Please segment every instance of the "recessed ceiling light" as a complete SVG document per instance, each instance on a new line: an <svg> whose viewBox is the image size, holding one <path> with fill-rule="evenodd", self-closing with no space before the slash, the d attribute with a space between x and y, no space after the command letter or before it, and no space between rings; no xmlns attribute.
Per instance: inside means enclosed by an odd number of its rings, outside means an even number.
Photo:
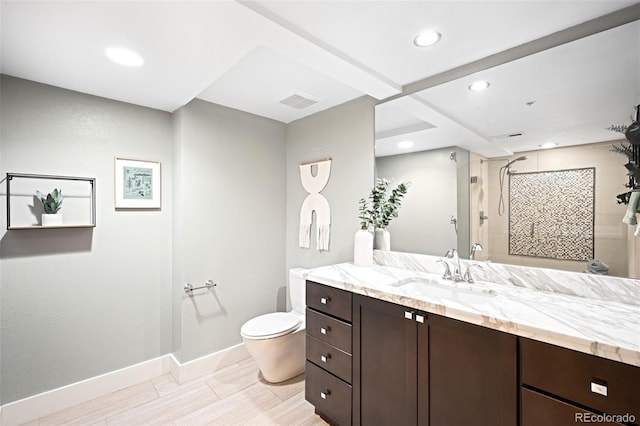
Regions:
<svg viewBox="0 0 640 426"><path fill-rule="evenodd" d="M113 47L111 48L107 48L105 51L106 56L113 61L121 65L135 67L140 66L144 64L144 59L137 53L129 49L118 47Z"/></svg>
<svg viewBox="0 0 640 426"><path fill-rule="evenodd" d="M398 147L402 149L406 149L410 148L414 146L414 142L413 141L405 140L407 141L402 141L398 143Z"/></svg>
<svg viewBox="0 0 640 426"><path fill-rule="evenodd" d="M474 91L481 91L487 89L490 85L491 84L487 81L477 81L468 86L469 90Z"/></svg>
<svg viewBox="0 0 640 426"><path fill-rule="evenodd" d="M546 149L554 148L554 147L558 146L558 144L553 142L548 142L538 146L541 148Z"/></svg>
<svg viewBox="0 0 640 426"><path fill-rule="evenodd" d="M429 31L425 31L421 33L414 38L414 45L418 47L426 47L431 46L437 43L441 39L441 35L438 31L430 30Z"/></svg>

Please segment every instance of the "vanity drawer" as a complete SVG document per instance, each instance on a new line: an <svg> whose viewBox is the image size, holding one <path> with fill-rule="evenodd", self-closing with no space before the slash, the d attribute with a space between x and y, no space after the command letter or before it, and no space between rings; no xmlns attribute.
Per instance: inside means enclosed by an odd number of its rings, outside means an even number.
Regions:
<svg viewBox="0 0 640 426"><path fill-rule="evenodd" d="M640 368L591 355L532 340L520 338L521 362L521 378L524 385L539 389L593 409L610 414L630 414L640 420L640 393L638 387L640 383Z"/></svg>
<svg viewBox="0 0 640 426"><path fill-rule="evenodd" d="M351 383L352 379L352 357L351 355L313 337L306 335L306 358L313 363L330 372L347 382Z"/></svg>
<svg viewBox="0 0 640 426"><path fill-rule="evenodd" d="M352 322L352 293L347 291L335 288L310 281L306 281L306 306L339 318L348 322Z"/></svg>
<svg viewBox="0 0 640 426"><path fill-rule="evenodd" d="M520 426L561 426L585 423L589 423L595 414L569 404L538 393L534 391L523 388L521 395L521 422ZM621 423L609 422L598 422L597 425L621 425Z"/></svg>
<svg viewBox="0 0 640 426"><path fill-rule="evenodd" d="M308 334L341 350L350 354L352 353L352 325L308 308L306 310L306 330Z"/></svg>
<svg viewBox="0 0 640 426"><path fill-rule="evenodd" d="M310 403L314 405L317 413L328 418L332 423L343 426L351 424L351 415L352 387L348 384L310 362L306 361L305 386L305 397Z"/></svg>

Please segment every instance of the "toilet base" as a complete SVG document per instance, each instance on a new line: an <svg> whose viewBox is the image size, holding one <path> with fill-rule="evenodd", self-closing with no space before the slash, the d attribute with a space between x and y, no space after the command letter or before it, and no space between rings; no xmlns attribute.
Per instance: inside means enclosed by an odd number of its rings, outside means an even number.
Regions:
<svg viewBox="0 0 640 426"><path fill-rule="evenodd" d="M249 354L255 359L265 381L272 383L277 383L288 380L303 373L305 369L305 329L301 328L292 333L271 339L253 339L242 337Z"/></svg>

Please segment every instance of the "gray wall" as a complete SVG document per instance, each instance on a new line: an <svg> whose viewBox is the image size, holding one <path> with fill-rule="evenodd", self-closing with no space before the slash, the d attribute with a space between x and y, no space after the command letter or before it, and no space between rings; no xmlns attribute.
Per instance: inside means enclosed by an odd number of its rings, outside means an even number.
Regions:
<svg viewBox="0 0 640 426"><path fill-rule="evenodd" d="M455 148L457 157L456 161L457 169L457 188L456 192L457 196L457 242L456 247L461 257L468 258L470 253L471 244L470 233L471 220L470 216L471 214L470 199L471 195L470 178L470 152L461 148Z"/></svg>
<svg viewBox="0 0 640 426"><path fill-rule="evenodd" d="M286 270L296 266L310 267L352 260L353 236L358 228L357 202L373 185L373 99L362 98L288 125L197 100L171 114L9 77L1 76L0 173L13 172L89 176L97 178L97 228L84 229L5 231L6 218L2 212L0 256L1 349L0 354L0 400L3 404L173 352L183 362L241 343L239 330L244 321L259 314L286 309ZM333 172L324 193L332 208L332 235L330 252L298 248L299 209L306 194L300 183L298 164L317 155L316 147L333 157ZM163 205L161 211L115 211L113 205L113 160L114 156L162 161ZM217 288L187 297L181 289L187 281L199 286L209 278L219 283Z"/></svg>
<svg viewBox="0 0 640 426"><path fill-rule="evenodd" d="M443 255L448 249L457 247L457 237L454 227L450 222L451 215L458 216L457 191L457 163L450 159L450 154L455 148L438 149L376 158L376 173L378 177L390 179L394 188L400 182L410 181L411 185L404 200L398 217L392 221L388 228L391 235L391 249L397 251L435 255Z"/></svg>
<svg viewBox="0 0 640 426"><path fill-rule="evenodd" d="M353 237L359 228L358 211L358 199L366 197L373 184L374 144L374 99L367 97L363 97L355 100L291 123L286 127L286 166L287 194L286 227L287 267L314 267L336 263L353 261ZM315 220L313 225L311 243L309 249L299 247L298 238L301 205L307 194L300 181L299 163L317 160L323 157L324 153L332 158L332 168L329 182L321 194L327 198L331 211L331 238L329 250L320 252L315 248Z"/></svg>
<svg viewBox="0 0 640 426"><path fill-rule="evenodd" d="M18 399L160 356L171 351L171 302L170 297L171 253L172 156L171 114L77 93L2 75L0 82L0 153L0 174L10 172L86 176L97 178L97 227L88 229L18 230L6 231L4 183L2 187L2 222L0 226L0 354L1 400L3 404ZM129 212L113 210L113 171L115 156L161 161L163 169L162 195L163 207L161 211Z"/></svg>
<svg viewBox="0 0 640 426"><path fill-rule="evenodd" d="M260 314L285 309L285 265L285 124L209 103L195 100L176 113L178 131L174 149L175 183L174 285L181 308L180 347L176 355L184 362L241 342L240 328L245 321ZM218 283L214 291L199 291L189 298L179 289L186 281L201 286L209 278Z"/></svg>

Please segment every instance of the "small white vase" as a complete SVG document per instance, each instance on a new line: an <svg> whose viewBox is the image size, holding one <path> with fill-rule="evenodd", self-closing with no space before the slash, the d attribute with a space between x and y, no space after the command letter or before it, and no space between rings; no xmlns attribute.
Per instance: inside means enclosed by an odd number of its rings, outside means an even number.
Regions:
<svg viewBox="0 0 640 426"><path fill-rule="evenodd" d="M390 251L390 235L389 231L385 228L375 228L374 248L380 250Z"/></svg>
<svg viewBox="0 0 640 426"><path fill-rule="evenodd" d="M63 215L61 214L49 214L43 213L41 219L42 217L42 226L44 227L48 227L59 226L63 225Z"/></svg>
<svg viewBox="0 0 640 426"><path fill-rule="evenodd" d="M354 265L359 266L373 266L373 234L367 230L360 230L355 234L354 241Z"/></svg>

